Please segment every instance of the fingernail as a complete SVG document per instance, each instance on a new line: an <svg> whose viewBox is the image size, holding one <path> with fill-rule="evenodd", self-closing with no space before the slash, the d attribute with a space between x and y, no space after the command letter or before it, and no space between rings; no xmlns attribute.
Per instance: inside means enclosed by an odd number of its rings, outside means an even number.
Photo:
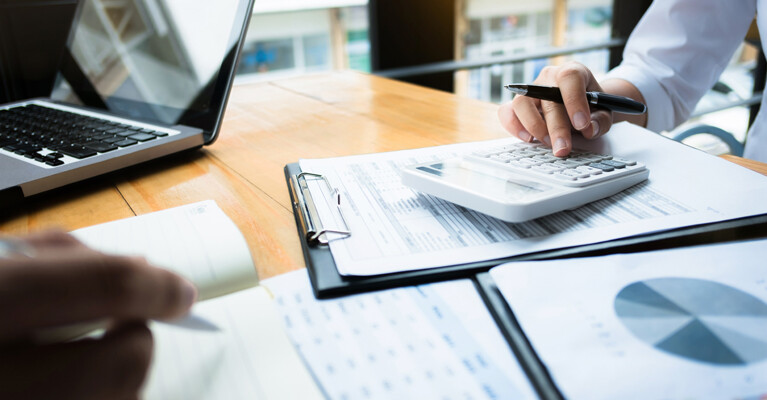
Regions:
<svg viewBox="0 0 767 400"><path fill-rule="evenodd" d="M574 126L577 130L581 130L587 127L588 125L588 119L584 113L582 112L577 112L573 117Z"/></svg>
<svg viewBox="0 0 767 400"><path fill-rule="evenodd" d="M191 282L185 281L182 287L182 293L184 305L190 308L194 303L196 301L198 292L196 288Z"/></svg>
<svg viewBox="0 0 767 400"><path fill-rule="evenodd" d="M551 141L550 137L546 136L545 138L544 136L543 142L549 147L551 147Z"/></svg>
<svg viewBox="0 0 767 400"><path fill-rule="evenodd" d="M566 140L562 138L558 138L555 143L553 150L553 153L558 153L559 151L567 148L567 142Z"/></svg>
<svg viewBox="0 0 767 400"><path fill-rule="evenodd" d="M592 120L591 123L593 129L592 138L596 138L600 135L599 124L596 120Z"/></svg>
<svg viewBox="0 0 767 400"><path fill-rule="evenodd" d="M528 142L531 140L531 136L527 131L523 129L524 130L519 131L518 134L519 139L524 140L522 141Z"/></svg>

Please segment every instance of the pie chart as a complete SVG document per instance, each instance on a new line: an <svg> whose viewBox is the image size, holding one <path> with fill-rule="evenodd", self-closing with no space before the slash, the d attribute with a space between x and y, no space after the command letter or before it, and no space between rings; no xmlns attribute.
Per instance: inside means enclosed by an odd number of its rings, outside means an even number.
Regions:
<svg viewBox="0 0 767 400"><path fill-rule="evenodd" d="M693 361L718 365L741 366L767 360L767 304L758 298L739 289L709 280L686 278L658 278L634 282L621 289L614 301L615 311L619 319L634 336L661 351Z"/></svg>

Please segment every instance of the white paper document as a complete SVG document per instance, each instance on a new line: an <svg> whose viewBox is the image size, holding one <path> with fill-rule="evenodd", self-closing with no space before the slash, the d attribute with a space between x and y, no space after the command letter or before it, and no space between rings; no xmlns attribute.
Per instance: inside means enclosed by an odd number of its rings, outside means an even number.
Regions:
<svg viewBox="0 0 767 400"><path fill-rule="evenodd" d="M269 399L277 400L290 399L315 400L324 397L287 336L270 294L261 286L200 303L194 306L194 316L199 319L193 328L152 322L151 328L154 338L154 352L152 364L142 398L149 400L204 400L211 399L244 400Z"/></svg>
<svg viewBox="0 0 767 400"><path fill-rule="evenodd" d="M491 275L509 304L525 334L565 398L578 399L763 399L767 394L767 255L767 240L602 257L538 262L511 263L491 269Z"/></svg>
<svg viewBox="0 0 767 400"><path fill-rule="evenodd" d="M767 177L629 124L618 124L602 139L595 141L576 141L577 148L619 156L643 162L650 170L650 180L616 195L579 208L523 223L507 223L412 190L402 185L399 171L403 166L448 158L469 152L478 147L486 148L491 141L331 159L301 160L300 165L303 171L322 174L328 178L332 186L340 190L342 212L352 235L342 240L332 240L330 246L338 271L343 275L367 276L495 259L546 250L593 243L691 225L767 213L767 203L753 200L767 198ZM310 188L324 226L343 227L332 199L318 180L310 181ZM499 143L514 142L515 138L495 141Z"/></svg>
<svg viewBox="0 0 767 400"><path fill-rule="evenodd" d="M208 200L76 230L71 233L89 246L106 253L144 256L152 264L175 272L190 280L198 287L200 301L257 285L258 279L247 243L235 224L212 200Z"/></svg>
<svg viewBox="0 0 767 400"><path fill-rule="evenodd" d="M538 398L470 280L461 280L382 291L328 300L315 300L305 271L297 271L266 280L263 284L271 289L289 335L330 399L531 399Z"/></svg>

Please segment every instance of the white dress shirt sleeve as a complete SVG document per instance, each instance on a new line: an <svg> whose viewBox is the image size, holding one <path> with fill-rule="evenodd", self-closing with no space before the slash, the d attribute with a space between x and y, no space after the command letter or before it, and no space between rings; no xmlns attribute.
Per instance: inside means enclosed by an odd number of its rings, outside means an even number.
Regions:
<svg viewBox="0 0 767 400"><path fill-rule="evenodd" d="M642 94L648 106L648 129L658 132L672 129L688 119L698 101L716 82L737 48L742 42L756 12L756 0L655 0L632 33L625 48L623 62L608 74L606 78L619 78L632 82Z"/></svg>

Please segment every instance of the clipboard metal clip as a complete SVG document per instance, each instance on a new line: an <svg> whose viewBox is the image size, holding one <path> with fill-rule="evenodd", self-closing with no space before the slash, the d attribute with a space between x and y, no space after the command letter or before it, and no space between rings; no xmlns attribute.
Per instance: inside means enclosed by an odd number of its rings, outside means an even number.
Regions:
<svg viewBox="0 0 767 400"><path fill-rule="evenodd" d="M297 216L306 240L310 244L328 244L330 240L342 239L351 236L351 232L349 229L341 207L341 196L339 190L331 186L329 180L324 175L307 172L303 172L292 176L290 181L294 202L294 207L297 211ZM307 178L322 179L330 192L343 225L341 228L329 227L324 226L317 210L315 201L309 189ZM334 234L334 239L328 239L328 233Z"/></svg>

